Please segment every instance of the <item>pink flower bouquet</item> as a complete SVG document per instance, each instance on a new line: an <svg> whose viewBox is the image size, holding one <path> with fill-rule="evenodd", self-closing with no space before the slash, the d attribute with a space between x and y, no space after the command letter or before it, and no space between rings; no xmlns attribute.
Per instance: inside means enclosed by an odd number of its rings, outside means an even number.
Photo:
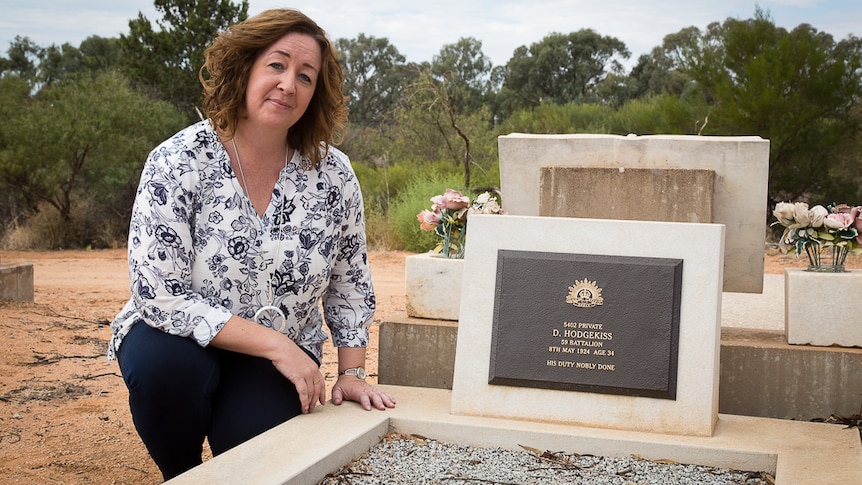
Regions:
<svg viewBox="0 0 862 485"><path fill-rule="evenodd" d="M428 231L433 231L442 239L434 251L450 258L463 258L465 246L468 215L477 213L484 214L501 214L505 213L497 202L496 197L492 197L488 191L479 195L472 203L468 197L455 190L446 188L444 194L431 197L432 206L430 210L422 210L417 216L421 229Z"/></svg>

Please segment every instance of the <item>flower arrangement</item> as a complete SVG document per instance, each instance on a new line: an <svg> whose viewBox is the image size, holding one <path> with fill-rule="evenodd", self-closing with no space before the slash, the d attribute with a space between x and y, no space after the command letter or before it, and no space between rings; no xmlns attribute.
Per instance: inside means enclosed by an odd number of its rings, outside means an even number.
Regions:
<svg viewBox="0 0 862 485"><path fill-rule="evenodd" d="M776 205L773 214L777 220L773 225L778 224L786 227L779 242L779 248L786 252L795 249L797 255L805 252L809 260L809 271L843 272L847 253L862 254L862 206L850 206L846 204L833 204L826 207L819 205L809 209L808 203L799 202L795 203L781 202ZM821 262L821 251L826 248L832 248L831 262Z"/></svg>
<svg viewBox="0 0 862 485"><path fill-rule="evenodd" d="M430 199L433 204L430 210L422 210L417 216L421 229L428 231L433 231L442 239L433 251L440 253L447 258L463 258L466 239L467 220L469 214L505 214L495 198L488 192L481 193L472 203L468 197L455 190L446 188L444 194L435 196Z"/></svg>

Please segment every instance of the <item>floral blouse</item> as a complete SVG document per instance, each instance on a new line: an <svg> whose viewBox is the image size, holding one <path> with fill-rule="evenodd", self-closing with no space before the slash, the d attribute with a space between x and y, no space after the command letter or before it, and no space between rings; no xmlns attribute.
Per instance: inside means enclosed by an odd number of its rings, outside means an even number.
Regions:
<svg viewBox="0 0 862 485"><path fill-rule="evenodd" d="M111 325L112 336L107 355L112 360L130 328L140 321L171 334L192 338L200 345L206 347L233 314L252 320L258 309L271 304L284 312L285 320L271 310L262 312L260 324L275 328L322 360L322 344L328 337L321 324L324 317L336 347L367 347L375 301L366 251L363 203L359 185L346 155L331 146L327 156L315 168L302 170L300 155L295 153L287 168L282 170L266 212L260 218L242 189L225 150L208 120L185 128L152 151L145 164L132 213L128 243L131 298Z"/></svg>

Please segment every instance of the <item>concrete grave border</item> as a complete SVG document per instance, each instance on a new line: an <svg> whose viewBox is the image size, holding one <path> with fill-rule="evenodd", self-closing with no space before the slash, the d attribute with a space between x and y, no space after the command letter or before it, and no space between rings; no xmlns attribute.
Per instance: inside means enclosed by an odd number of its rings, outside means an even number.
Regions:
<svg viewBox="0 0 862 485"><path fill-rule="evenodd" d="M836 425L728 415L720 415L714 437L695 437L578 427L554 423L542 423L453 415L448 412L452 392L446 390L391 386L380 386L398 398L397 408L385 411L364 411L354 403L320 406L310 415L299 416L169 481L167 485L231 484L246 483L258 485L314 485L375 445L389 431L420 435L433 439L466 445L521 450L520 445L546 450L617 457L636 455L649 459L772 473L778 485L818 485L824 483L862 483L862 447L857 430Z"/></svg>

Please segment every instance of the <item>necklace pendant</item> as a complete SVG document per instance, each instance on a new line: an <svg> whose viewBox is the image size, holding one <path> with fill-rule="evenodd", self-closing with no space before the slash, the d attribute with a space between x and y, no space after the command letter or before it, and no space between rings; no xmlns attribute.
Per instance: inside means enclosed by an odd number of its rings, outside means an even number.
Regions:
<svg viewBox="0 0 862 485"><path fill-rule="evenodd" d="M278 307L271 305L267 305L260 308L255 314L253 318L256 323L267 326L262 319L267 318L271 323L272 328L280 331L282 330L286 321L286 317L283 311ZM278 321L279 316L281 320Z"/></svg>

